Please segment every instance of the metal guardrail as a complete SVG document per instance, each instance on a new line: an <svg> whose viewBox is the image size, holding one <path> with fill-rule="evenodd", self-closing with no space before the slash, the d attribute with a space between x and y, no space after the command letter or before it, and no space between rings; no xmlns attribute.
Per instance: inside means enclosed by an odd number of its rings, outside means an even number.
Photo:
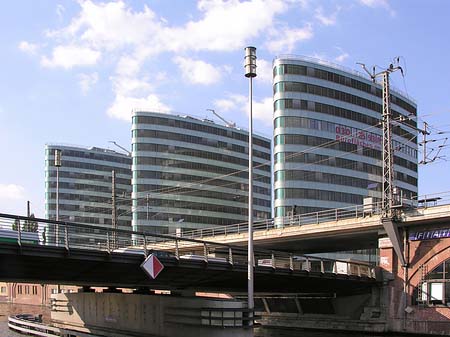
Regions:
<svg viewBox="0 0 450 337"><path fill-rule="evenodd" d="M255 317L253 312L244 307L240 308L225 308L217 307L213 308L209 307L196 308L170 307L165 310L165 322L188 325L205 326L228 328L235 328L250 327L254 321Z"/></svg>
<svg viewBox="0 0 450 337"><path fill-rule="evenodd" d="M337 221L381 214L381 202L363 205L357 205L329 210L292 215L281 217L268 219L254 222L252 227L254 232L265 231L272 229L280 229L293 226L298 226L325 223L323 222ZM246 235L248 232L248 223L239 223L234 225L218 226L181 232L181 237L194 239L213 238L217 236L224 236L234 234L242 234ZM402 209L421 209L433 206L450 204L450 192L444 192L421 196L411 199L401 198L398 203L398 207Z"/></svg>
<svg viewBox="0 0 450 337"><path fill-rule="evenodd" d="M376 204L364 205L357 205L344 208L314 212L302 214L298 214L258 221L254 222L252 227L254 232L275 229L280 229L292 226L298 226L310 224L318 224L331 221L336 221L348 219L354 219L365 216L371 216L376 214L380 214L381 208L381 203L374 203ZM241 223L232 225L211 227L182 232L181 237L194 239L197 238L201 239L224 235L235 234L246 234L248 231L248 223Z"/></svg>
<svg viewBox="0 0 450 337"><path fill-rule="evenodd" d="M20 314L22 315L10 316L8 318L8 325L9 329L19 332L19 333L34 336L48 337L61 336L61 329L43 324L42 325L42 321L38 318L32 315L26 314Z"/></svg>
<svg viewBox="0 0 450 337"><path fill-rule="evenodd" d="M152 253L161 258L172 258L184 263L183 261L199 261L212 264L247 265L247 251L246 247L196 239L137 231L118 229L67 222L25 217L16 215L0 214L0 242L4 241L16 243L20 247L37 245L42 246L55 247L68 251L79 249L102 252L112 255L123 254L138 254L146 257ZM304 255L294 255L284 252L260 249L254 249L254 260L255 266L263 268L284 269L295 271L342 274L374 278L374 273L371 266L363 263L315 257ZM24 231L35 228L36 232ZM25 239L31 236L35 238L33 240Z"/></svg>

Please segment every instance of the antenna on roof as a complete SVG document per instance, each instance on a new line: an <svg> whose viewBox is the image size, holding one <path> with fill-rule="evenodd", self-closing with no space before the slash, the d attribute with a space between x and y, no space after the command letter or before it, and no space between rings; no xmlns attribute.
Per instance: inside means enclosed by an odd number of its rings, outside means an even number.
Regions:
<svg viewBox="0 0 450 337"><path fill-rule="evenodd" d="M226 120L217 113L216 113L214 109L207 109L205 110L210 111L221 120L224 122L227 127L235 128L236 127L236 123L232 122L230 122Z"/></svg>

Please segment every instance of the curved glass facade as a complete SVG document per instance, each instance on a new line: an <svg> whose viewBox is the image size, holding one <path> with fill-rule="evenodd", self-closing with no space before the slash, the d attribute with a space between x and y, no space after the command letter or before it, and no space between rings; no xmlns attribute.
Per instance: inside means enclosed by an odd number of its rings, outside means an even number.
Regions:
<svg viewBox="0 0 450 337"><path fill-rule="evenodd" d="M59 220L64 221L81 223L112 228L112 171L115 170L116 182L116 192L117 220L118 228L131 230L131 157L111 150L93 147L87 148L52 144L45 147L45 215L47 219L56 220L56 171L54 155L55 149L61 150L61 166L59 170Z"/></svg>
<svg viewBox="0 0 450 337"><path fill-rule="evenodd" d="M248 218L248 131L218 125L208 120L202 120L190 117L140 111L135 111L132 120L132 147L133 229L150 231L160 233L174 233L178 230L205 228L217 225L225 225L246 222ZM254 136L254 220L271 218L271 147L270 140L259 136Z"/></svg>
<svg viewBox="0 0 450 337"><path fill-rule="evenodd" d="M381 198L382 180L382 132L381 128L382 88L368 79L353 72L340 69L334 66L300 57L275 58L273 65L274 135L274 199L275 216L288 216L295 206L296 213L304 213L344 207L363 203L363 197ZM401 189L405 197L413 197L417 195L417 137L416 120L417 106L413 101L391 90L391 109L393 121L403 119L402 123L394 123L393 129L394 165L394 184Z"/></svg>

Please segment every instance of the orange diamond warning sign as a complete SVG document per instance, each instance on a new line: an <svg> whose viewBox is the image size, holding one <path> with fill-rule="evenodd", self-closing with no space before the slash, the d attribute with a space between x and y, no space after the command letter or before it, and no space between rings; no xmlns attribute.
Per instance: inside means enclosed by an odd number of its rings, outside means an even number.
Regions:
<svg viewBox="0 0 450 337"><path fill-rule="evenodd" d="M164 268L164 265L159 261L157 257L152 254L150 254L141 265L141 268L153 279L155 279Z"/></svg>

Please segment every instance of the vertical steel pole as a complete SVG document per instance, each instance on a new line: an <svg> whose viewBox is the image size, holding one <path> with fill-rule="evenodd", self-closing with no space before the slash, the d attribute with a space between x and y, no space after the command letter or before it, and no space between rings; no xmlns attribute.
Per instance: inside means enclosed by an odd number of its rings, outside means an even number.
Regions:
<svg viewBox="0 0 450 337"><path fill-rule="evenodd" d="M254 252L253 245L253 181L253 158L252 154L253 150L253 139L252 106L252 76L249 79L249 178L248 187L249 191L248 196L248 261L248 305L250 312L254 309L254 269L253 256ZM254 316L252 314L251 318Z"/></svg>
<svg viewBox="0 0 450 337"><path fill-rule="evenodd" d="M248 149L249 155L249 178L248 187L249 191L248 196L248 268L248 299L249 321L249 325L253 326L254 296L254 260L253 237L253 133L252 110L252 105L253 85L252 81L253 77L256 77L256 47L245 47L245 76L249 78L249 145Z"/></svg>
<svg viewBox="0 0 450 337"><path fill-rule="evenodd" d="M59 166L56 166L56 221L59 221ZM59 244L59 226L57 223L56 227L56 231L55 236L56 246L60 245Z"/></svg>
<svg viewBox="0 0 450 337"><path fill-rule="evenodd" d="M61 161L62 151L59 149L55 149L54 154L54 164L56 168L56 221L59 221L59 166L60 168L62 164ZM55 229L55 236L56 246L59 246L59 224L56 224Z"/></svg>
<svg viewBox="0 0 450 337"><path fill-rule="evenodd" d="M56 230L55 236L56 246L59 246L59 223L58 225L59 217L59 167L62 165L61 160L62 151L58 149L55 149L54 154L54 162L56 169L56 219L57 223L55 228ZM61 287L59 283L57 285L57 292L61 294Z"/></svg>
<svg viewBox="0 0 450 337"><path fill-rule="evenodd" d="M114 249L118 248L117 227L117 215L116 194L116 177L115 170L112 170L112 230L113 228L112 237L112 242Z"/></svg>

